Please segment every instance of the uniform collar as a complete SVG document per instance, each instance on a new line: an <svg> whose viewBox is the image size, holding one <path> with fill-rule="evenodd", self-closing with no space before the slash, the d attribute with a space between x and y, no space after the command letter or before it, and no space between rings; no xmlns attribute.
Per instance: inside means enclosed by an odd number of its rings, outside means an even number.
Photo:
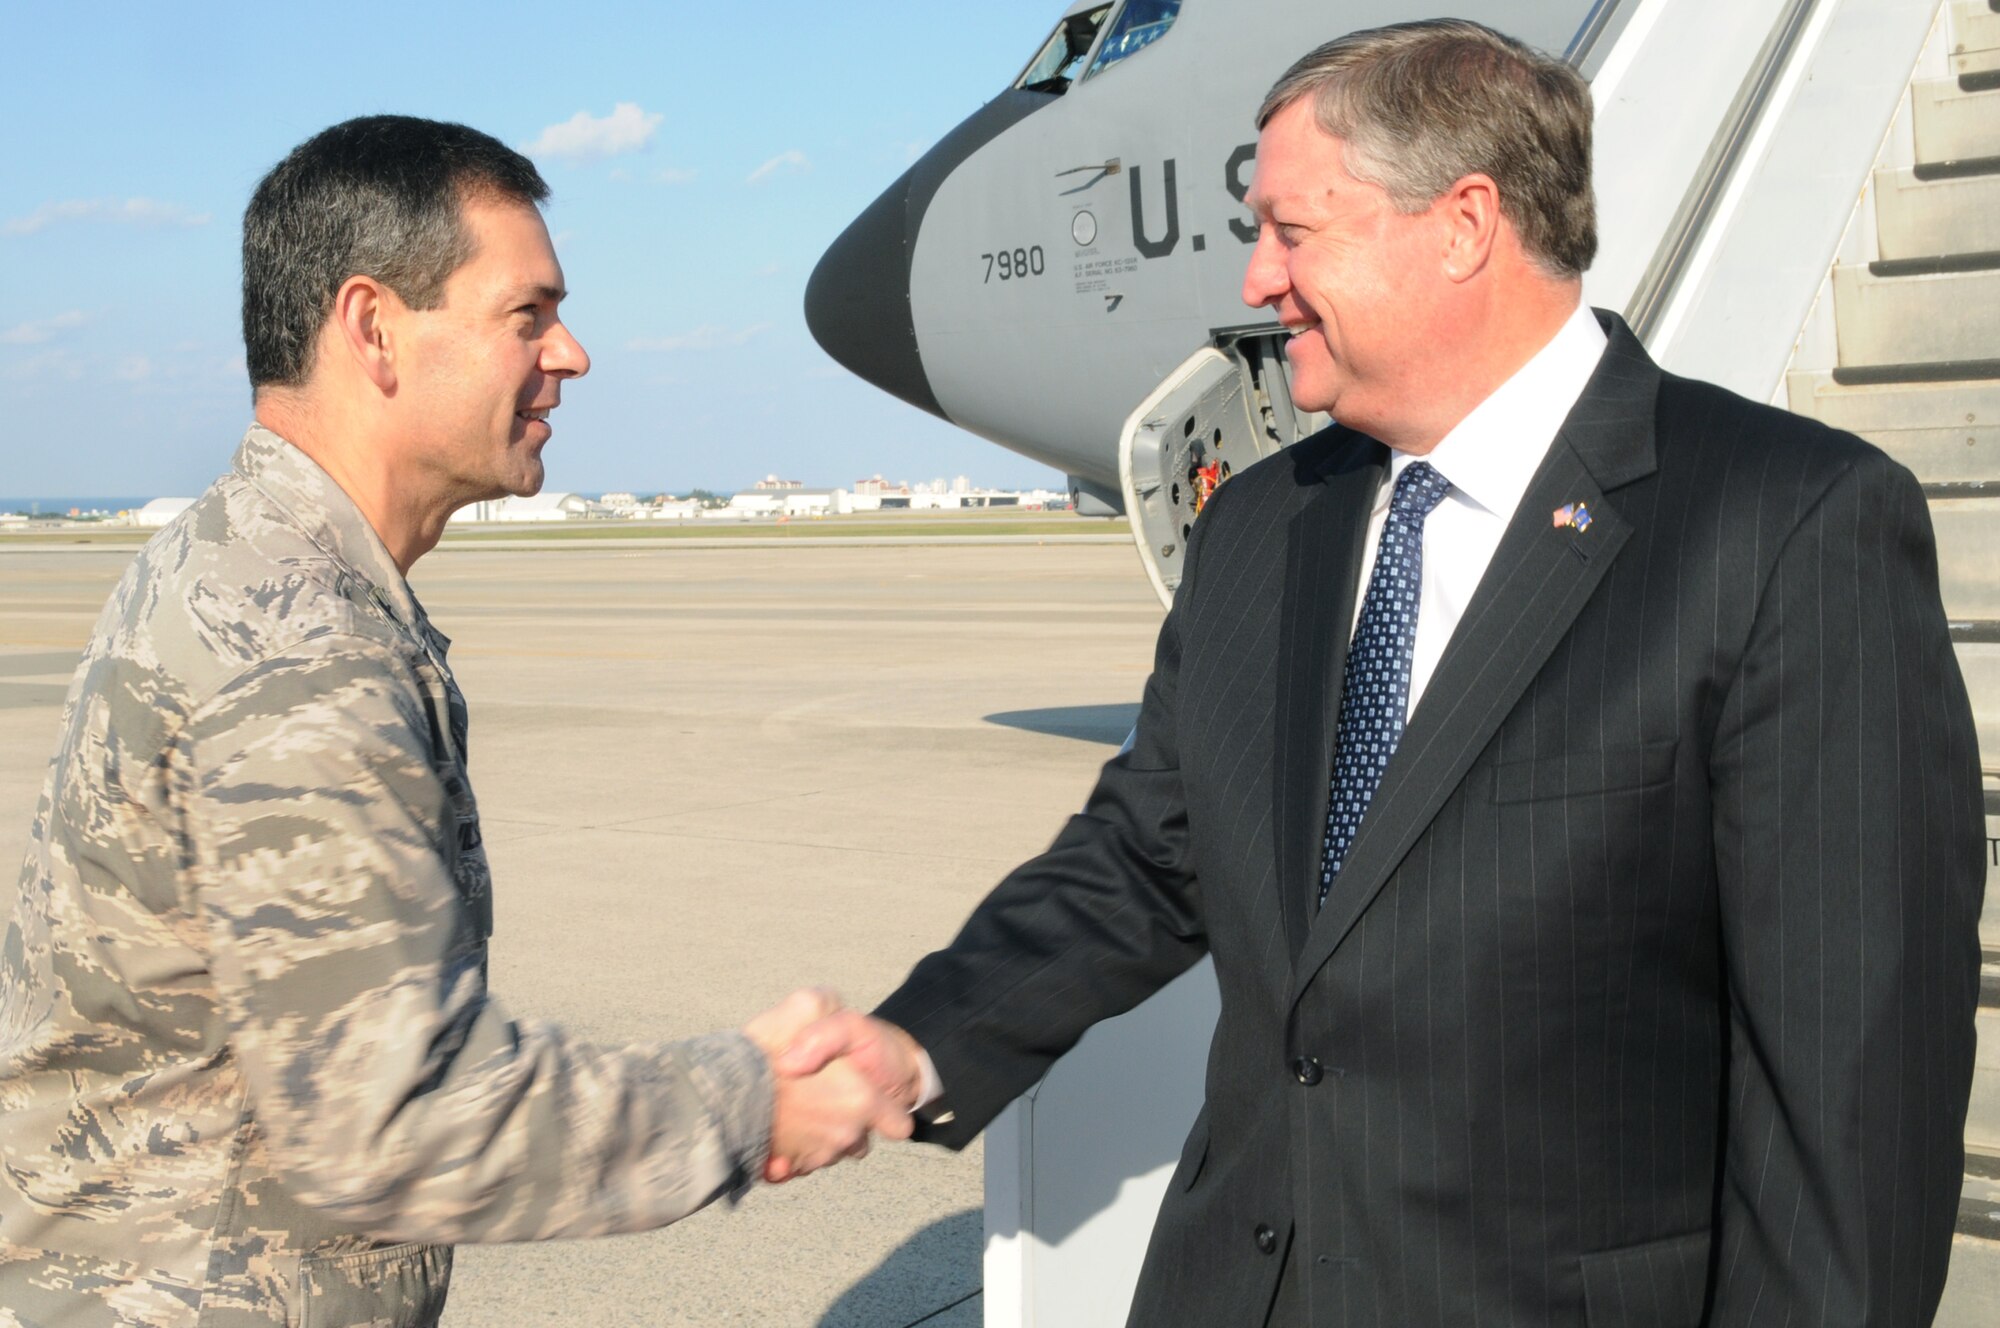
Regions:
<svg viewBox="0 0 2000 1328"><path fill-rule="evenodd" d="M449 643L434 630L383 542L351 498L330 475L300 449L261 424L250 425L233 459L232 469L281 509L301 532L364 585L366 596L399 625L434 636L441 647Z"/></svg>
<svg viewBox="0 0 2000 1328"><path fill-rule="evenodd" d="M1563 422L1578 401L1602 357L1608 337L1589 308L1580 304L1555 334L1526 364L1463 418L1424 459L1452 485L1455 494L1504 520L1510 518ZM1392 452L1391 482L1418 457ZM1389 502L1393 484L1385 484L1376 498L1376 511L1384 510Z"/></svg>

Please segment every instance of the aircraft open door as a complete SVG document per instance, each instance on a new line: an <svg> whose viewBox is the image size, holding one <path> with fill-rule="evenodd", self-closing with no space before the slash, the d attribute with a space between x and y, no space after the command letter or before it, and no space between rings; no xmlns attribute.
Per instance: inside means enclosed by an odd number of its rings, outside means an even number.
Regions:
<svg viewBox="0 0 2000 1328"><path fill-rule="evenodd" d="M1145 571L1163 604L1170 604L1180 581L1186 545L1197 517L1217 488L1240 470L1324 428L1327 416L1296 411L1291 401L1280 335L1262 327L1238 333L1222 333L1170 372L1125 421L1117 449L1124 506Z"/></svg>

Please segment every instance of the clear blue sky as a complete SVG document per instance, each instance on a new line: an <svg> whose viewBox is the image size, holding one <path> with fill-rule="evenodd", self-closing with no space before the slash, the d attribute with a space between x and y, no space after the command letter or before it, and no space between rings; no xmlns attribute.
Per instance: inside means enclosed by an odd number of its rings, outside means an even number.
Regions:
<svg viewBox="0 0 2000 1328"><path fill-rule="evenodd" d="M1019 73L1061 12L1062 0L803 3L374 3L303 5L126 2L15 7L6 22L12 58L0 97L9 143L0 183L0 379L11 413L0 496L192 495L222 469L250 413L238 328L240 214L256 179L302 138L350 115L390 111L463 121L532 152L555 191L548 218L572 293L567 319L594 355L592 375L569 389L547 457L550 489L736 489L774 471L815 485L845 484L868 473L918 481L961 474L995 485L1059 484L1053 472L897 402L840 371L811 341L800 310L804 283L823 247L920 152Z"/></svg>

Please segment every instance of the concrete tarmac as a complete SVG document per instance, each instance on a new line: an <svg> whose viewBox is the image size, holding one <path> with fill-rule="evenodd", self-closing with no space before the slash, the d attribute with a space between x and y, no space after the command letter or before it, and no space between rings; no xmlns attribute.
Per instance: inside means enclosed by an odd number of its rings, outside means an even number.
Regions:
<svg viewBox="0 0 2000 1328"><path fill-rule="evenodd" d="M1004 871L1046 845L1132 724L1161 614L1128 544L1045 544L1030 538L1004 544L883 546L441 548L417 566L412 584L443 632L472 713L470 757L495 884L494 991L516 1017L555 1020L603 1042L685 1036L737 1024L799 984L827 984L863 1007L887 993L921 954L943 942ZM607 1240L461 1249L445 1323L450 1328L535 1324L974 1328L980 1321L981 1153L883 1144L867 1160L711 1209L663 1232ZM0 856L19 861L74 660L131 550L0 548Z"/></svg>

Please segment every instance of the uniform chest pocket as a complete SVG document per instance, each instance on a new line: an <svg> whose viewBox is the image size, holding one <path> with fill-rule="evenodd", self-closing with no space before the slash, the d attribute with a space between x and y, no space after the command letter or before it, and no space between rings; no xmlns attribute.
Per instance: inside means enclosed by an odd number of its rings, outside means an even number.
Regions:
<svg viewBox="0 0 2000 1328"><path fill-rule="evenodd" d="M1677 743L1670 739L1640 744L1585 748L1544 758L1504 762L1494 768L1493 799L1499 805L1642 791L1664 783L1672 778Z"/></svg>

